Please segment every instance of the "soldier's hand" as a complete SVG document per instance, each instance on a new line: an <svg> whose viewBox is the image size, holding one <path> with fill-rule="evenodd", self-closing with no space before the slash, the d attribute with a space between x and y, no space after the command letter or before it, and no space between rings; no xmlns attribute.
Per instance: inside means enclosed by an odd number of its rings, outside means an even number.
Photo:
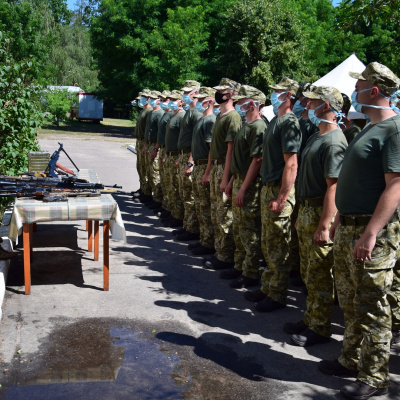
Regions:
<svg viewBox="0 0 400 400"><path fill-rule="evenodd" d="M225 195L229 198L233 197L232 196L232 185L230 184L228 184L225 189Z"/></svg>
<svg viewBox="0 0 400 400"><path fill-rule="evenodd" d="M234 200L236 206L238 207L242 207L244 204L244 202L245 192L244 192L240 189L237 193Z"/></svg>
<svg viewBox="0 0 400 400"><path fill-rule="evenodd" d="M156 158L157 154L157 152L156 151L152 151L150 154L152 159Z"/></svg>
<svg viewBox="0 0 400 400"><path fill-rule="evenodd" d="M184 169L184 175L189 176L190 176L193 170L193 167L190 167L186 165Z"/></svg>
<svg viewBox="0 0 400 400"><path fill-rule="evenodd" d="M278 202L276 198L275 200L270 201L269 206L272 212L277 214L281 214L283 211L285 206L285 202Z"/></svg>
<svg viewBox="0 0 400 400"><path fill-rule="evenodd" d="M179 164L179 160L177 158L174 163L175 168L178 168Z"/></svg>
<svg viewBox="0 0 400 400"><path fill-rule="evenodd" d="M228 184L229 183L224 180L222 180L220 186L220 192L224 193L226 188Z"/></svg>
<svg viewBox="0 0 400 400"><path fill-rule="evenodd" d="M204 174L201 179L201 182L203 186L209 186L210 184L210 175L208 174Z"/></svg>
<svg viewBox="0 0 400 400"><path fill-rule="evenodd" d="M376 243L376 236L368 236L364 234L357 240L357 241L354 248L353 253L354 258L361 261L371 261L371 255Z"/></svg>
<svg viewBox="0 0 400 400"><path fill-rule="evenodd" d="M315 244L321 246L322 246L330 242L329 234L329 230L327 229L322 229L318 228L315 232L313 238L314 245Z"/></svg>
<svg viewBox="0 0 400 400"><path fill-rule="evenodd" d="M166 159L166 158L165 156L162 160L162 164L165 165Z"/></svg>

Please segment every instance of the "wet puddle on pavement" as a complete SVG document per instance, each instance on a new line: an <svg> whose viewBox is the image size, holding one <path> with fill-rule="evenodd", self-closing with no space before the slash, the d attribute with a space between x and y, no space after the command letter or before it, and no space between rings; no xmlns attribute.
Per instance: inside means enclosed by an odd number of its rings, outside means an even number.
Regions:
<svg viewBox="0 0 400 400"><path fill-rule="evenodd" d="M143 400L192 399L200 400L204 398L195 388L193 380L177 352L161 340L156 338L156 330L141 331L128 328L111 327L96 320L91 320L68 325L51 333L48 339L40 348L39 352L28 359L21 358L14 364L13 373L10 369L9 383L2 387L0 398L16 400L55 399L138 399ZM17 362L21 365L15 367Z"/></svg>

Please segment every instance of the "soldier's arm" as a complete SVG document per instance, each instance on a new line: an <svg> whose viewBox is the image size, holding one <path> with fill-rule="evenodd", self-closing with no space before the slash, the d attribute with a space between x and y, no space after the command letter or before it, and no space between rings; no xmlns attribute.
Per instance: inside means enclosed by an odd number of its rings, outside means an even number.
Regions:
<svg viewBox="0 0 400 400"><path fill-rule="evenodd" d="M223 175L222 180L220 186L220 191L225 193L225 189L228 184L229 181L231 176L231 164L233 151L234 143L233 141L229 141L228 143L227 141L227 150Z"/></svg>
<svg viewBox="0 0 400 400"><path fill-rule="evenodd" d="M242 207L244 204L244 198L247 191L250 186L256 178L259 172L261 165L262 157L253 157L245 178L234 200L237 207Z"/></svg>
<svg viewBox="0 0 400 400"><path fill-rule="evenodd" d="M329 240L329 230L331 222L337 210L335 203L335 195L337 183L337 178L326 178L327 190L325 194L324 199L322 214L320 219L318 228L314 234L313 240L315 244L320 245L326 244Z"/></svg>
<svg viewBox="0 0 400 400"><path fill-rule="evenodd" d="M285 204L292 188L294 184L296 177L298 164L297 159L297 153L284 153L283 156L284 156L285 166L283 172L281 186L280 191L278 196L276 200L271 201L269 205L272 212L279 214L284 210Z"/></svg>
<svg viewBox="0 0 400 400"><path fill-rule="evenodd" d="M362 261L371 260L371 254L376 242L376 236L380 231L388 222L396 210L400 200L400 173L386 173L385 176L386 187L380 197L374 212L364 232L360 238L356 243L353 252L353 256L357 259Z"/></svg>
<svg viewBox="0 0 400 400"><path fill-rule="evenodd" d="M208 161L206 169L203 176L202 175L201 181L204 186L208 186L210 183L210 175L211 165L211 161L210 152L208 156ZM211 143L209 143L210 148L211 147Z"/></svg>

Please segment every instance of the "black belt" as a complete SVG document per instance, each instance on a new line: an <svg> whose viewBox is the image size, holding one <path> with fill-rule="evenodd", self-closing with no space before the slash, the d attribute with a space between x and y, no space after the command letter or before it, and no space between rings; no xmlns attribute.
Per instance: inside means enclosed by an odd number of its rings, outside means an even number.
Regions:
<svg viewBox="0 0 400 400"><path fill-rule="evenodd" d="M317 197L315 198L301 198L299 199L300 205L304 206L317 207L323 206L324 198L322 197Z"/></svg>
<svg viewBox="0 0 400 400"><path fill-rule="evenodd" d="M372 216L354 216L340 215L340 221L341 225L346 226L367 226ZM399 220L399 217L396 211L395 215L394 213L390 219L389 218L388 224ZM387 226L386 224L384 228Z"/></svg>
<svg viewBox="0 0 400 400"><path fill-rule="evenodd" d="M211 162L214 165L224 164L225 162L225 157L220 157L216 159L212 159Z"/></svg>
<svg viewBox="0 0 400 400"><path fill-rule="evenodd" d="M194 163L195 166L204 165L208 164L208 159L198 159L200 160L195 160Z"/></svg>
<svg viewBox="0 0 400 400"><path fill-rule="evenodd" d="M168 155L171 156L175 156L179 155L179 151L168 151Z"/></svg>
<svg viewBox="0 0 400 400"><path fill-rule="evenodd" d="M191 152L191 151L190 147L189 149L186 149L180 150L181 155L182 154L186 154Z"/></svg>

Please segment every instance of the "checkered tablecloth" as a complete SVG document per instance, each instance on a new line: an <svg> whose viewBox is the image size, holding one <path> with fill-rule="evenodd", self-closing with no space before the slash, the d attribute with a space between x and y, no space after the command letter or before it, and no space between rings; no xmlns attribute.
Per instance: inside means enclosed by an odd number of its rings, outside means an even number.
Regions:
<svg viewBox="0 0 400 400"><path fill-rule="evenodd" d="M112 235L112 239L126 241L126 234L124 225L118 205L111 195L107 194L103 194L98 197L92 197L70 198L65 202L52 202L46 203L39 200L19 198L15 203L11 220L9 234L10 239L16 242L18 237L22 232L22 227L24 223L36 223L54 221L98 220L100 221L109 220Z"/></svg>

